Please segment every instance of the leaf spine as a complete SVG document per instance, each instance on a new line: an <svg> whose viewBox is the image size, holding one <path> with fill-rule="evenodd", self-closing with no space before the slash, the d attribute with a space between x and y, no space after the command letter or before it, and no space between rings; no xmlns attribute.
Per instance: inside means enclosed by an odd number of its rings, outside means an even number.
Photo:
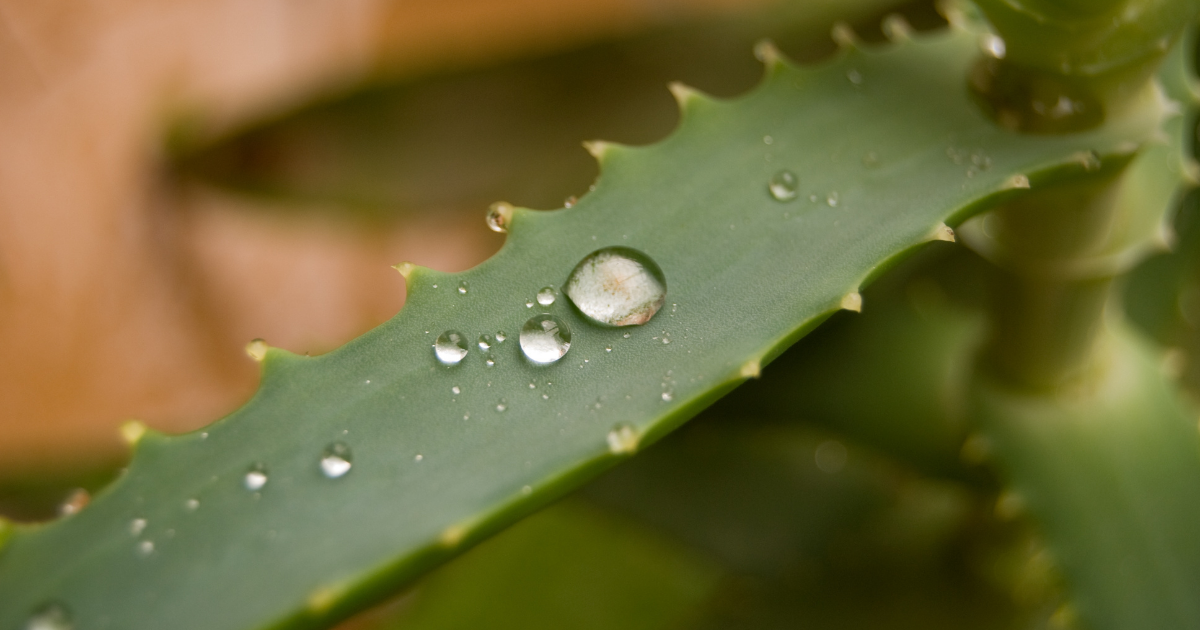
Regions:
<svg viewBox="0 0 1200 630"><path fill-rule="evenodd" d="M758 358L749 360L742 365L739 371L739 375L743 378L759 378L761 374L761 362Z"/></svg>
<svg viewBox="0 0 1200 630"><path fill-rule="evenodd" d="M1028 189L1031 187L1030 182L1027 176L1022 174L1018 174L1010 177L1005 181L1004 186L1005 189Z"/></svg>
<svg viewBox="0 0 1200 630"><path fill-rule="evenodd" d="M606 154L609 152L613 145L608 142L600 140L584 141L582 146L598 161L603 162Z"/></svg>
<svg viewBox="0 0 1200 630"><path fill-rule="evenodd" d="M415 270L417 266L413 263L409 262L402 262L393 266L407 282L408 281Z"/></svg>
<svg viewBox="0 0 1200 630"><path fill-rule="evenodd" d="M934 240L950 242L956 242L956 236L954 230L944 223L940 223L935 227L930 236L930 240Z"/></svg>
<svg viewBox="0 0 1200 630"><path fill-rule="evenodd" d="M971 21L962 5L956 0L938 0L935 7L939 14L943 16L950 25L952 29L964 32L970 31Z"/></svg>
<svg viewBox="0 0 1200 630"><path fill-rule="evenodd" d="M764 39L757 42L754 47L754 56L763 63L769 73L782 65L783 55L771 39Z"/></svg>
<svg viewBox="0 0 1200 630"><path fill-rule="evenodd" d="M861 294L856 291L846 294L842 299L839 306L843 309L855 312L861 312L863 300Z"/></svg>
<svg viewBox="0 0 1200 630"><path fill-rule="evenodd" d="M345 586L341 584L334 584L320 586L313 590L306 599L306 606L309 612L316 613L322 613L328 611L342 596L346 590Z"/></svg>
<svg viewBox="0 0 1200 630"><path fill-rule="evenodd" d="M831 38L840 49L852 49L860 47L860 41L851 26L847 23L843 21L838 21L832 26L830 34Z"/></svg>
<svg viewBox="0 0 1200 630"><path fill-rule="evenodd" d="M681 110L685 109L691 101L702 98L701 92L679 81L673 81L668 84L668 88Z"/></svg>
<svg viewBox="0 0 1200 630"><path fill-rule="evenodd" d="M882 23L882 29L886 37L891 41L897 43L901 43L911 41L914 29L904 16L900 14L893 13L886 16Z"/></svg>
<svg viewBox="0 0 1200 630"><path fill-rule="evenodd" d="M262 338L256 338L246 344L245 351L248 356L257 362L261 362L265 359L269 346Z"/></svg>
<svg viewBox="0 0 1200 630"><path fill-rule="evenodd" d="M443 530L439 537L439 542L445 547L456 547L463 539L467 532L467 526L460 524L449 526Z"/></svg>
<svg viewBox="0 0 1200 630"><path fill-rule="evenodd" d="M120 425L119 430L120 435L123 441L132 446L136 445L144 436L147 432L147 426L138 420L128 420Z"/></svg>
<svg viewBox="0 0 1200 630"><path fill-rule="evenodd" d="M609 450L613 455L631 455L637 452L640 440L640 434L636 429L629 425L620 425L608 433L606 439Z"/></svg>

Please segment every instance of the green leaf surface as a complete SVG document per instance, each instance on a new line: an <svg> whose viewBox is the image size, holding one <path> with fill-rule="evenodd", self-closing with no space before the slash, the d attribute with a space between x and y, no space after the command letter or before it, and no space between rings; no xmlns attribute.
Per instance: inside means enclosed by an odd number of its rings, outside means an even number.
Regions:
<svg viewBox="0 0 1200 630"><path fill-rule="evenodd" d="M1077 616L1092 630L1156 628L1200 628L1200 538L1194 529L1200 521L1200 442L1194 409L1184 402L1161 368L1161 359L1127 331L1116 331L1107 337L1105 372L1088 391L1064 392L1054 397L1019 394L982 378L976 381L972 407L999 465L1013 485L1010 506L1026 506L1043 531L1051 554L1068 580L1074 610L1067 616Z"/></svg>
<svg viewBox="0 0 1200 630"><path fill-rule="evenodd" d="M850 50L817 68L793 68L768 56L767 78L748 95L728 102L684 94L681 127L666 140L644 148L606 146L596 189L572 208L551 212L516 211L505 247L486 263L459 275L416 269L408 275L409 302L394 319L338 350L313 359L270 350L259 391L243 408L202 432L170 437L150 433L142 439L126 474L78 514L45 526L19 528L0 555L0 629L19 628L38 607L54 601L69 608L81 629L321 627L385 596L420 574L575 486L627 454L610 452L607 436L617 423L629 423L644 445L661 437L750 375L839 307L843 299L909 249L933 238L942 222L953 224L1008 196L1023 194L1014 176L1026 176L1033 187L1087 174L1079 156L1092 149L1106 159L1130 153L1159 129L1165 111L1152 103L1093 132L1064 137L1021 137L993 127L970 103L962 79L975 52L976 34L954 30L879 51ZM570 353L553 366L535 367L522 358L515 335L534 310L525 306L542 286L560 286L579 260L600 246L632 246L652 256L667 274L667 305L645 326L621 330L592 325L560 298L550 309L574 330ZM439 366L430 348L434 338L448 328L474 335L505 330L512 338L495 348L496 367L487 367L477 350L456 367ZM340 479L323 478L318 462L327 444L344 441L353 453L353 469ZM783 204L767 193L767 178L785 167L799 175L799 199ZM259 492L245 490L242 478L254 462L264 463L270 480ZM985 155L978 165L955 156Z"/></svg>

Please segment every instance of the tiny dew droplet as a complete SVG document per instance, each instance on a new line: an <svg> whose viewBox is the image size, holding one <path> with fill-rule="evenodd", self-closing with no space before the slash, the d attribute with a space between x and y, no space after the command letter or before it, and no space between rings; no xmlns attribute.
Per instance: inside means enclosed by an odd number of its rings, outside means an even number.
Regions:
<svg viewBox="0 0 1200 630"><path fill-rule="evenodd" d="M826 202L829 207L836 207L839 202L839 193L836 191L831 191L826 198Z"/></svg>
<svg viewBox="0 0 1200 630"><path fill-rule="evenodd" d="M350 449L344 442L335 442L330 444L324 449L320 462L320 468L322 472L327 478L334 479L340 478L349 472L352 466Z"/></svg>
<svg viewBox="0 0 1200 630"><path fill-rule="evenodd" d="M503 398L498 401L498 402L495 408L497 412L503 412L507 410L507 400Z"/></svg>
<svg viewBox="0 0 1200 630"><path fill-rule="evenodd" d="M522 328L519 339L520 346L525 356L532 362L538 364L547 364L555 362L562 358L570 348L571 334L568 326L561 320L549 314L541 314L530 318Z"/></svg>
<svg viewBox="0 0 1200 630"><path fill-rule="evenodd" d="M527 308L531 308L534 306L534 302L532 301L528 301L525 303L525 307Z"/></svg>
<svg viewBox="0 0 1200 630"><path fill-rule="evenodd" d="M64 500L58 507L58 513L62 516L69 516L77 513L85 507L90 501L91 497L87 490L82 488L75 488Z"/></svg>
<svg viewBox="0 0 1200 630"><path fill-rule="evenodd" d="M610 345L608 346L606 346L605 349L606 353L611 353L612 351L612 346Z"/></svg>
<svg viewBox="0 0 1200 630"><path fill-rule="evenodd" d="M484 363L486 367L495 367L496 361L493 354L489 352L485 355L484 359Z"/></svg>
<svg viewBox="0 0 1200 630"><path fill-rule="evenodd" d="M137 548L138 554L143 557L149 556L154 552L155 546L153 541L146 540L139 542Z"/></svg>
<svg viewBox="0 0 1200 630"><path fill-rule="evenodd" d="M452 386L451 390L453 394L457 395L461 393L461 388L458 386Z"/></svg>
<svg viewBox="0 0 1200 630"><path fill-rule="evenodd" d="M539 290L536 296L537 303L542 306L549 306L553 305L556 299L556 292L554 288L549 286L546 286Z"/></svg>
<svg viewBox="0 0 1200 630"><path fill-rule="evenodd" d="M23 630L74 630L73 617L69 609L64 605L58 602L51 602L38 607L28 619Z"/></svg>
<svg viewBox="0 0 1200 630"><path fill-rule="evenodd" d="M467 294L468 290L468 284L466 281L462 281L458 286L457 290L459 294L463 295Z"/></svg>
<svg viewBox="0 0 1200 630"><path fill-rule="evenodd" d="M650 257L640 251L625 247L607 247L593 252L578 263L568 278L564 291L575 306L585 315L598 323L616 326L641 325L650 320L665 303L666 281L661 269Z"/></svg>
<svg viewBox="0 0 1200 630"><path fill-rule="evenodd" d="M131 535L137 537L143 532L147 525L147 520L143 518L135 518L130 522L129 529Z"/></svg>
<svg viewBox="0 0 1200 630"><path fill-rule="evenodd" d="M768 189L772 197L778 201L789 201L797 198L798 178L794 173L788 170L780 170L770 177L768 181Z"/></svg>
<svg viewBox="0 0 1200 630"><path fill-rule="evenodd" d="M422 454L416 454L414 457L414 461L416 462L420 462L424 459Z"/></svg>
<svg viewBox="0 0 1200 630"><path fill-rule="evenodd" d="M673 399L673 393L668 391L664 391L661 395L662 400L665 402L671 402Z"/></svg>
<svg viewBox="0 0 1200 630"><path fill-rule="evenodd" d="M268 476L266 468L262 463L255 463L249 469L245 475L243 480L243 484L246 489L252 491L256 491L262 489L268 481Z"/></svg>
<svg viewBox="0 0 1200 630"><path fill-rule="evenodd" d="M468 344L465 336L458 332L451 330L447 330L440 335L436 340L434 346L435 355L440 362L446 365L455 365L461 362L468 352Z"/></svg>
<svg viewBox="0 0 1200 630"><path fill-rule="evenodd" d="M504 342L507 338L507 333L503 331L498 331L495 336L496 342L500 343Z"/></svg>
<svg viewBox="0 0 1200 630"><path fill-rule="evenodd" d="M486 223L491 230L498 233L506 233L512 217L513 207L509 204L505 202L496 202L491 205L488 210L486 216Z"/></svg>
<svg viewBox="0 0 1200 630"><path fill-rule="evenodd" d="M850 69L846 74L847 78L852 84L857 85L861 85L863 82L863 78L860 72L854 69Z"/></svg>
<svg viewBox="0 0 1200 630"><path fill-rule="evenodd" d="M480 335L477 344L480 350L486 351L490 349L494 342L492 336L486 333Z"/></svg>
<svg viewBox="0 0 1200 630"><path fill-rule="evenodd" d="M185 508L189 511L194 511L198 508L200 504L199 500L194 498L189 498L185 503Z"/></svg>

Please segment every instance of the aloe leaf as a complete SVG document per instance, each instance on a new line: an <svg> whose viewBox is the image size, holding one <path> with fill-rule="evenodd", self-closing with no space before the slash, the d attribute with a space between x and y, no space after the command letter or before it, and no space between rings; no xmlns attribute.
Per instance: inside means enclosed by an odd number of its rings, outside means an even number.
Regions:
<svg viewBox="0 0 1200 630"><path fill-rule="evenodd" d="M345 617L655 440L743 381L831 313L858 306L858 288L894 260L973 213L1048 182L1088 176L1079 156L1092 149L1108 160L1129 155L1159 130L1165 111L1151 103L1090 133L1028 139L997 129L970 104L962 81L975 49L976 34L959 29L877 51L847 50L834 60L813 68L792 68L766 49L767 76L760 86L742 98L719 102L679 88L684 120L670 138L645 148L593 145L603 170L594 191L569 210L514 213L506 244L497 255L467 273L447 274L407 266L409 301L395 318L335 352L309 359L273 349L266 354L261 388L243 408L202 432L170 437L150 433L141 439L127 473L77 515L45 526L19 528L0 555L1 628L18 628L38 607L57 602L71 611L81 628L193 628L320 627ZM598 247L620 245L644 251L664 269L669 289L664 309L644 326L616 330L591 324L560 298L550 309L575 331L570 352L555 365L539 367L524 361L514 336L535 309L524 306L543 285L560 286L576 263ZM504 330L514 337L495 348L496 367L487 367L477 350L456 367L441 367L430 349L435 337L449 328L476 335ZM354 467L338 480L325 478L317 461L335 440L350 446ZM798 174L798 199L782 204L768 193L767 180L782 168ZM256 461L264 464L270 481L258 492L245 489L242 478ZM608 436L619 422L628 424L611 443Z"/></svg>
<svg viewBox="0 0 1200 630"><path fill-rule="evenodd" d="M1090 391L1064 393L1055 397L1033 396L1009 391L985 379L978 381L973 394L973 409L994 452L995 461L1011 482L1011 493L1002 498L1009 508L1025 507L1037 521L1047 540L1048 549L1066 577L1072 597L1071 608L1063 612L1063 618L1079 618L1092 629L1200 628L1200 537L1195 536L1195 524L1200 521L1200 448L1194 412L1162 374L1161 359L1126 330L1110 334L1106 373Z"/></svg>

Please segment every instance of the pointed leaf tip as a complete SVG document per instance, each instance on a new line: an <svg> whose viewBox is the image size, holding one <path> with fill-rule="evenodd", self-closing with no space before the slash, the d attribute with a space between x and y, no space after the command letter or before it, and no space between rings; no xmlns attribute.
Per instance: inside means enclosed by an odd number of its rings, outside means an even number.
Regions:
<svg viewBox="0 0 1200 630"><path fill-rule="evenodd" d="M130 420L121 424L119 430L122 440L131 446L135 445L143 438L147 431L147 427L142 422L135 420Z"/></svg>
<svg viewBox="0 0 1200 630"><path fill-rule="evenodd" d="M950 242L956 242L956 238L954 230L945 224L942 223L935 227L930 236L930 240L934 240Z"/></svg>
<svg viewBox="0 0 1200 630"><path fill-rule="evenodd" d="M840 307L843 309L856 312L861 312L863 300L861 294L857 292L852 292L843 297L840 303Z"/></svg>

